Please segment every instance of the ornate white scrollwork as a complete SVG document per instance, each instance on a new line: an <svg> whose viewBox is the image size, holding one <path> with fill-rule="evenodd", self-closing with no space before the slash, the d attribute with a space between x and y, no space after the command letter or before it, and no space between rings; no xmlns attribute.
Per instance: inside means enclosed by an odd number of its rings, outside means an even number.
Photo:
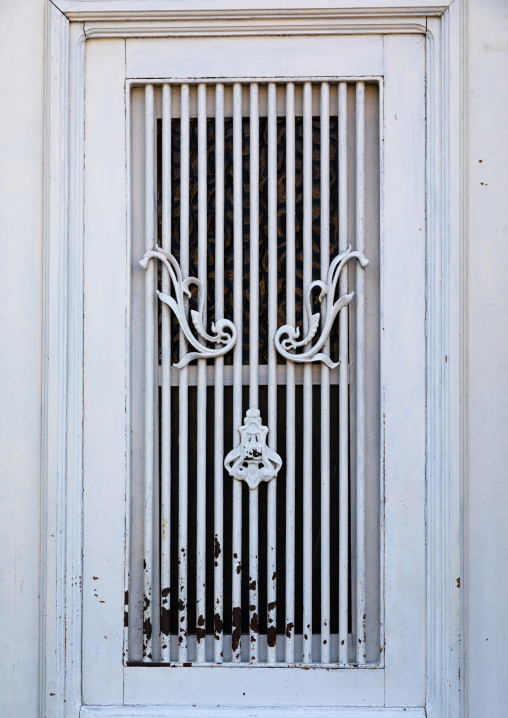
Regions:
<svg viewBox="0 0 508 718"><path fill-rule="evenodd" d="M282 460L278 454L266 444L266 439L269 429L261 424L260 411L254 407L247 411L244 423L239 430L241 438L240 443L226 456L224 464L228 472L233 478L246 481L250 489L254 489L263 481L268 481L275 478L282 465Z"/></svg>
<svg viewBox="0 0 508 718"><path fill-rule="evenodd" d="M168 271L175 294L175 298L167 294L157 291L160 300L171 307L189 344L197 350L186 354L174 367L179 368L186 367L193 359L218 357L225 354L235 345L237 338L237 330L234 324L228 319L221 319L211 324L212 334L208 334L204 327L205 303L205 294L203 286L199 279L192 277L183 280L179 265L171 253L157 246L155 250L146 252L139 264L146 270L150 259L158 259ZM190 313L192 322L197 333L205 342L222 345L214 349L209 348L198 341L191 331L187 316L184 299L184 295L191 296L190 286L195 285L198 290L198 310L191 310Z"/></svg>
<svg viewBox="0 0 508 718"><path fill-rule="evenodd" d="M370 262L361 251L351 251L351 245L348 248L336 257L330 265L326 283L320 280L314 281L307 286L304 295L304 310L308 319L308 328L307 335L300 341L296 341L300 334L300 329L290 325L285 325L279 328L274 339L277 350L285 359L292 362L303 363L321 361L330 368L335 368L339 364L333 362L328 355L320 352L328 338L335 318L340 310L352 301L354 292L344 295L333 302L338 281L342 270L351 259L357 259L364 269ZM320 317L319 313L312 314L311 301L311 293L317 286L321 289L319 297L320 303L326 295L328 299L320 337L316 343L301 354L290 353L300 348L308 346L317 333ZM286 339L280 340L283 335L287 335Z"/></svg>

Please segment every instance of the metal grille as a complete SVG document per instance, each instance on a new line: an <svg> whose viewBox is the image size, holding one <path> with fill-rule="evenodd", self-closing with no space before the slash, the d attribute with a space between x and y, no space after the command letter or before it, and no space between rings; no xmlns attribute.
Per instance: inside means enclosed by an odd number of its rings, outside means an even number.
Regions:
<svg viewBox="0 0 508 718"><path fill-rule="evenodd" d="M368 478L366 425L379 423L366 386L366 360L377 367L376 340L366 330L366 276L372 267L366 244L369 211L378 227L376 165L369 181L366 144L379 155L379 135L368 130L366 95L377 112L378 86L327 80L310 82L147 84L143 89L144 249L134 260L143 276L144 293L133 302L140 310L143 404L139 406L137 458L132 467L143 465L137 509L131 517L131 536L138 535L138 550L131 550L129 659L149 663L217 665L327 666L369 665L379 659L379 607L376 595L379 591L379 522L367 523ZM367 306L379 310L374 295Z"/></svg>

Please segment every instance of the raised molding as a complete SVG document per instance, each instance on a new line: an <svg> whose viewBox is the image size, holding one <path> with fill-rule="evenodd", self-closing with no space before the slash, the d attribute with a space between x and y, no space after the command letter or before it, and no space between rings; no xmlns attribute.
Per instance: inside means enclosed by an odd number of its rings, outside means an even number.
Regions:
<svg viewBox="0 0 508 718"><path fill-rule="evenodd" d="M119 21L123 20L178 21L201 23L236 21L259 22L276 20L282 22L296 19L322 22L336 19L357 18L373 18L440 17L454 0L438 3L431 0L426 0L416 3L411 3L406 0L393 0L387 3L376 0L363 0L361 5L352 0L331 0L312 3L307 0L280 0L276 3L266 0L248 3L243 0L149 0L76 0L53 0L54 4L72 21L102 21L106 20Z"/></svg>
<svg viewBox="0 0 508 718"><path fill-rule="evenodd" d="M212 716L231 718L240 714L234 709L149 708L122 706L81 706L82 406L83 305L82 252L83 224L84 47L87 39L97 37L130 37L263 34L378 33L423 33L427 39L427 313L427 696L425 708L257 709L248 713L254 718L395 718L403 715L415 718L456 718L463 715L460 670L461 599L459 590L461 570L463 431L463 378L464 268L462 244L464 202L463 155L464 89L463 84L464 0L440 3L426 2L363 0L360 8L351 0L316 2L289 0L255 2L206 0L48 0L46 38L44 226L44 291L43 388L40 715L49 718L101 716L114 718Z"/></svg>
<svg viewBox="0 0 508 718"><path fill-rule="evenodd" d="M238 718L241 709L235 707L229 708L176 706L158 706L149 708L138 706L111 706L105 707L83 706L80 713L80 718L87 718L95 716L101 718ZM373 709L358 707L346 707L341 708L253 708L248 710L248 718L426 718L425 708L381 708Z"/></svg>

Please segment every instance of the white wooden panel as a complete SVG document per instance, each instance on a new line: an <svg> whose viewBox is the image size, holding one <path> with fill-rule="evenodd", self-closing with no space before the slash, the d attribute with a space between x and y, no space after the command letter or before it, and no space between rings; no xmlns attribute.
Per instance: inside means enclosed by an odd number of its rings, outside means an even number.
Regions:
<svg viewBox="0 0 508 718"><path fill-rule="evenodd" d="M381 75L383 68L382 36L349 37L334 36L330 37L265 37L261 40L254 37L185 39L181 38L127 39L126 44L127 78L195 78L209 72L215 77L289 77L334 76Z"/></svg>
<svg viewBox="0 0 508 718"><path fill-rule="evenodd" d="M84 479L83 650L83 695L85 703L118 703L123 701L122 668L123 629L124 591L123 565L125 526L126 429L125 323L127 295L126 238L125 114L124 97L124 41L116 40L111 42L93 41L87 44L85 139L86 166L85 170L84 385L84 439L83 462Z"/></svg>
<svg viewBox="0 0 508 718"><path fill-rule="evenodd" d="M384 437L385 525L385 628L386 704L411 706L425 705L424 665L425 651L425 465L425 90L425 43L422 37L390 37L385 38L384 157L383 219L384 223L381 265L381 384Z"/></svg>
<svg viewBox="0 0 508 718"><path fill-rule="evenodd" d="M242 668L216 668L192 666L169 669L162 667L144 668L128 666L125 670L125 704L164 704L206 706L295 706L382 705L384 693L384 671L380 669L342 669L332 670L297 668L274 668L256 667L246 670Z"/></svg>

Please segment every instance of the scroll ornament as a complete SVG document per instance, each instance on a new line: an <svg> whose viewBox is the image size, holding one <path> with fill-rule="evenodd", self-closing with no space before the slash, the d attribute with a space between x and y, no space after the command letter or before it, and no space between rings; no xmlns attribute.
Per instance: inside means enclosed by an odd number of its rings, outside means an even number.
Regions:
<svg viewBox="0 0 508 718"><path fill-rule="evenodd" d="M333 302L339 278L343 269L351 259L356 259L364 269L369 262L362 251L352 251L350 245L349 247L337 256L330 265L326 283L320 280L314 281L308 285L304 293L304 308L308 321L308 329L307 334L302 340L296 341L300 335L300 329L290 325L281 326L276 333L274 339L277 350L286 360L298 363L321 361L330 368L335 368L339 364L333 362L329 356L321 351L329 337L333 323L340 310L351 302L354 292L342 296ZM318 313L312 314L311 301L312 292L317 286L321 290L318 301L322 302L324 297L328 298L320 337L314 345L310 346L318 330L321 315ZM303 353L298 354L293 352L308 347Z"/></svg>
<svg viewBox="0 0 508 718"><path fill-rule="evenodd" d="M239 444L226 456L224 464L228 472L233 478L246 481L250 489L255 489L263 481L268 481L275 478L282 465L282 460L278 454L266 444L266 439L269 429L262 425L259 409L252 408L247 411L244 423L239 430L241 438Z"/></svg>
<svg viewBox="0 0 508 718"><path fill-rule="evenodd" d="M204 288L200 280L194 277L190 277L184 280L178 263L171 253L157 246L154 250L146 252L140 261L140 265L146 270L151 259L159 260L168 272L171 284L174 289L175 297L157 290L158 298L170 307L176 316L187 341L196 351L192 351L183 356L174 367L183 368L195 359L214 358L224 355L233 348L237 340L237 330L234 324L228 319L221 319L211 324L211 334L207 333L204 327L205 309L205 293ZM191 297L190 286L195 285L198 290L198 309L190 311L191 320L196 332L204 342L218 345L217 348L210 348L197 339L192 332L188 321L185 297Z"/></svg>

